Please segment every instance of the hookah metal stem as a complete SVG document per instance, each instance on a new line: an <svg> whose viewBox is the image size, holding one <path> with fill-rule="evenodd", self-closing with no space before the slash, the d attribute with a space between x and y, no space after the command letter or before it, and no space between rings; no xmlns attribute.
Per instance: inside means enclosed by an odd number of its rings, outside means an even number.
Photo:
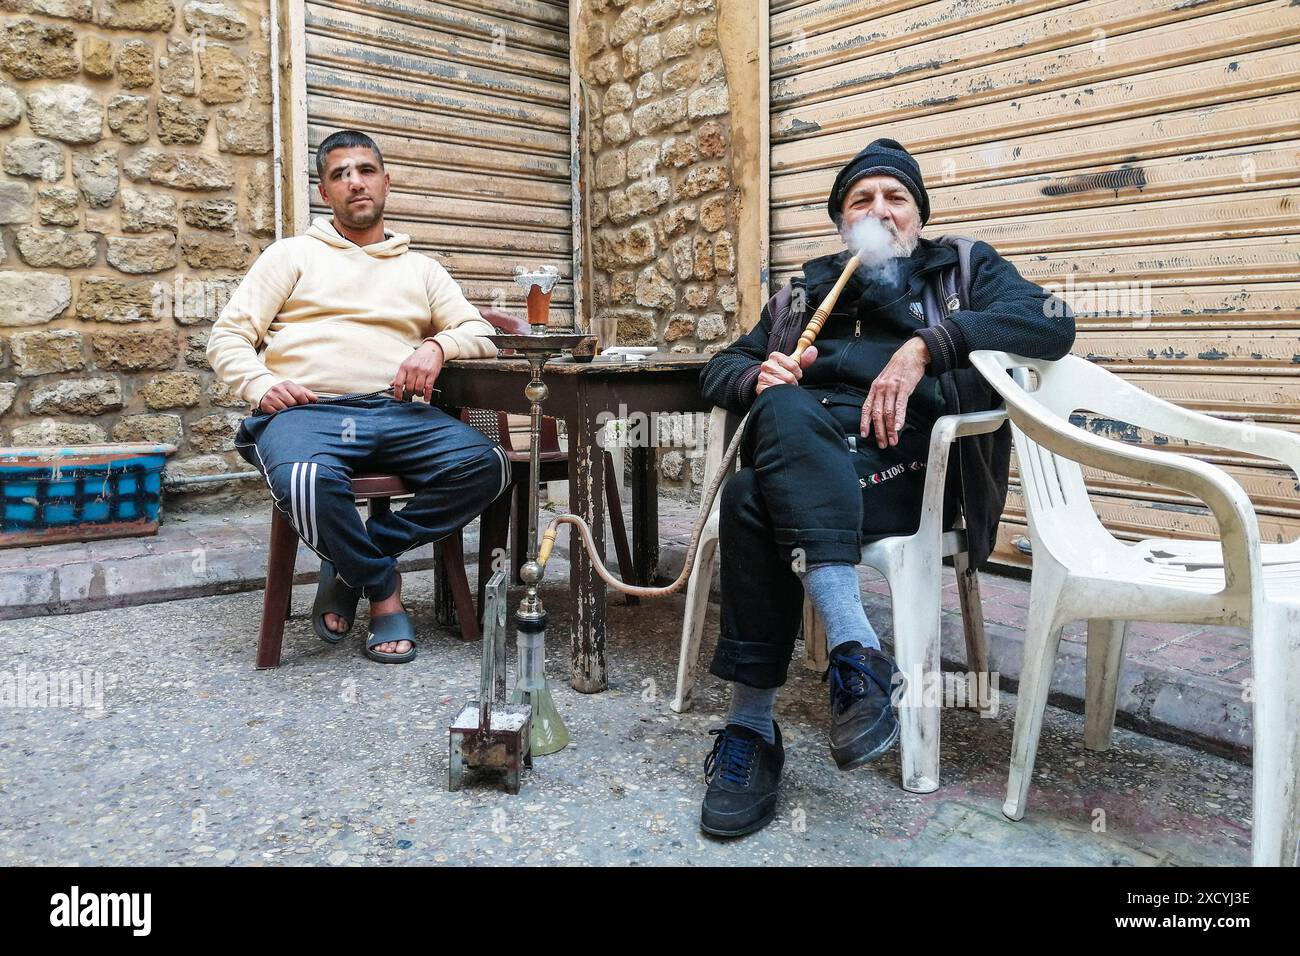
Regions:
<svg viewBox="0 0 1300 956"><path fill-rule="evenodd" d="M537 561L540 460L540 434L542 414L542 404L548 396L548 389L541 376L548 356L529 354L531 379L525 389L525 394L530 402L530 432L527 543L527 559L529 564ZM544 621L544 612L540 596L540 573L534 578L526 564L521 573L526 583L526 591L517 612L517 618L521 621L527 620L536 623Z"/></svg>
<svg viewBox="0 0 1300 956"><path fill-rule="evenodd" d="M542 369L547 359L543 356L539 359L533 358L532 369L530 420L530 475L528 513L528 555L535 559L537 552L537 544L539 496L540 438L542 411L542 401L546 397L546 388L541 379Z"/></svg>
<svg viewBox="0 0 1300 956"><path fill-rule="evenodd" d="M560 525L569 524L578 532L596 573L610 587L631 595L650 598L669 595L679 590L688 579L697 557L699 541L721 484L730 471L740 444L748 418L747 413L740 423L706 492L699 516L693 526L682 571L671 584L660 587L649 587L627 584L610 574L597 550L585 519L573 514L560 515L552 520L536 553L536 560L543 568L551 553ZM851 276L860 264L860 254L856 254L849 259L836 283L824 298L801 334L792 357L796 360L813 343ZM530 527L530 548L535 542L535 527Z"/></svg>

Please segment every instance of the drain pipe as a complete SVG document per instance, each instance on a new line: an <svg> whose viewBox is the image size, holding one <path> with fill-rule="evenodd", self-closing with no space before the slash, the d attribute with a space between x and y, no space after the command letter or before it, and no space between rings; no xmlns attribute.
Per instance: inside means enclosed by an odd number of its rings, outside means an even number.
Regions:
<svg viewBox="0 0 1300 956"><path fill-rule="evenodd" d="M283 147L281 136L280 53L279 0L270 0L270 66L272 90L273 184L273 197L275 228L275 239L283 238L283 200L282 189Z"/></svg>
<svg viewBox="0 0 1300 956"><path fill-rule="evenodd" d="M163 485L170 489L190 486L194 485L261 478L261 473L255 470L249 470L241 472L211 475L185 476L163 476Z"/></svg>

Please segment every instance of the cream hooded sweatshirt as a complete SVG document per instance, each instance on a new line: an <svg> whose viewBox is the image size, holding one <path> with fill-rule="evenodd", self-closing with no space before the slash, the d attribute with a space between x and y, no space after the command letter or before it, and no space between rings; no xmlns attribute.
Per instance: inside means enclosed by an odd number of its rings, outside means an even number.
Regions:
<svg viewBox="0 0 1300 956"><path fill-rule="evenodd" d="M288 379L321 396L377 391L390 385L401 363L429 336L441 345L447 359L494 357L497 350L486 337L495 331L469 302L442 265L426 255L410 251L408 235L386 233L382 242L360 247L338 233L328 218L316 218L306 235L276 241L259 256L222 311L210 334L206 355L218 378L255 407L270 388Z"/></svg>

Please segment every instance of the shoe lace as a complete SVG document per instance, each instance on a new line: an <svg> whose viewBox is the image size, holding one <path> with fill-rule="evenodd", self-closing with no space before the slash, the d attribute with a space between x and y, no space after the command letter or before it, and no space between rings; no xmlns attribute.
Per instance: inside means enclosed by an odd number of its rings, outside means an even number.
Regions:
<svg viewBox="0 0 1300 956"><path fill-rule="evenodd" d="M704 767L706 780L711 780L715 773L720 773L724 781L738 785L747 784L753 769L757 746L756 741L728 733L726 728L710 730L709 734L716 737L712 750L706 758Z"/></svg>
<svg viewBox="0 0 1300 956"><path fill-rule="evenodd" d="M821 680L831 682L832 698L837 712L841 712L857 700L864 698L868 691L867 678L876 685L887 697L891 695L891 690L866 664L866 654L833 654L829 666Z"/></svg>

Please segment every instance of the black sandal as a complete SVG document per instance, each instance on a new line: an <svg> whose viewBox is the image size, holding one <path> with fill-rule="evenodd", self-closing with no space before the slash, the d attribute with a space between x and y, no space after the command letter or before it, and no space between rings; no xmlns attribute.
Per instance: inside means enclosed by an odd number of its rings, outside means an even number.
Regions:
<svg viewBox="0 0 1300 956"><path fill-rule="evenodd" d="M402 663L412 660L416 655L415 632L410 618L406 610L371 617L365 651L366 655L377 662L386 663ZM374 650L379 644L394 643L406 640L411 643L411 648L405 653L388 653Z"/></svg>
<svg viewBox="0 0 1300 956"><path fill-rule="evenodd" d="M338 578L335 567L327 560L322 560L317 590L311 613L313 629L319 638L331 644L338 643L349 633L356 619L356 611L361 595L360 590L349 587ZM348 621L348 628L341 632L334 631L325 626L324 617L329 612Z"/></svg>

